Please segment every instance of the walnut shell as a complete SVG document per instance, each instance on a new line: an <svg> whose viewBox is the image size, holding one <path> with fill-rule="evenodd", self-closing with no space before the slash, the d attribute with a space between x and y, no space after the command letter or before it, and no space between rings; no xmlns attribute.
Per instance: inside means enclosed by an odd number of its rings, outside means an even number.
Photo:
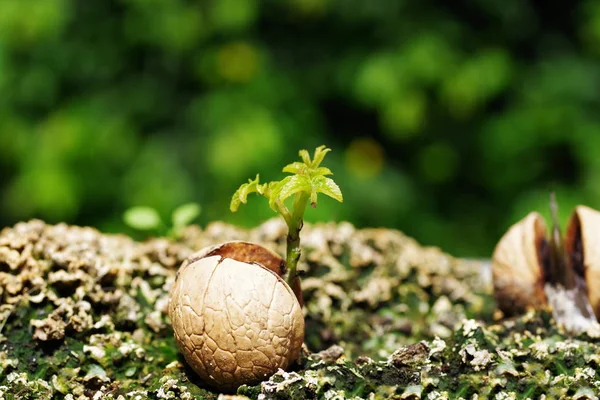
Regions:
<svg viewBox="0 0 600 400"><path fill-rule="evenodd" d="M593 310L598 319L600 316L600 292L595 284L600 284L600 212L585 206L580 205L576 207L569 220L565 238L565 248L569 257L570 264L577 274L585 278L586 284L587 295Z"/></svg>
<svg viewBox="0 0 600 400"><path fill-rule="evenodd" d="M264 247L251 242L241 241L229 241L224 243L207 247L197 252L191 256L183 263L181 269L185 265L201 258L212 255L217 255L243 262L249 262L261 264L281 277L285 272L285 261L278 255L274 252ZM301 306L304 304L301 289L300 278L297 277L292 284L292 288Z"/></svg>
<svg viewBox="0 0 600 400"><path fill-rule="evenodd" d="M169 304L169 313L176 341L187 362L204 381L222 391L233 391L242 384L255 384L267 378L281 368L286 370L299 356L304 336L304 319L300 303L287 283L276 273L259 263L239 261L228 257L235 254L227 249L232 246L264 256L266 249L259 246L243 242L234 242L202 250L182 264L170 293Z"/></svg>
<svg viewBox="0 0 600 400"><path fill-rule="evenodd" d="M512 226L500 240L494 251L492 258L492 271L495 296L498 304L498 308L503 311L505 315L512 315L523 312L530 308L540 308L548 303L544 291L544 274L542 263L544 248L548 245L545 238L546 232L546 226L540 214L533 212Z"/></svg>
<svg viewBox="0 0 600 400"><path fill-rule="evenodd" d="M556 284L556 277L550 277L550 253L549 242L546 236L546 226L542 218L538 213L532 212L528 216L511 227L499 242L493 254L492 265L494 292L499 307L507 316L523 312L529 308L539 308L549 304L543 288L546 283ZM579 277L596 318L600 318L600 293L595 285L600 284L600 212L585 206L580 205L575 208L568 222L564 242L564 248L567 259L567 268Z"/></svg>

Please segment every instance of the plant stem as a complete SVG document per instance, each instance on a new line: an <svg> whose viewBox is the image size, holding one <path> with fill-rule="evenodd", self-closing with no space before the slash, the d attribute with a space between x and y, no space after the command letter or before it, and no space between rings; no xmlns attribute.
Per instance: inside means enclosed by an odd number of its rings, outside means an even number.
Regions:
<svg viewBox="0 0 600 400"><path fill-rule="evenodd" d="M306 193L298 193L294 199L293 212L288 223L288 230L286 256L286 264L287 270L285 279L288 284L291 287L297 276L297 264L301 255L300 240L300 232L303 226L303 218L306 207L309 200L309 195Z"/></svg>
<svg viewBox="0 0 600 400"><path fill-rule="evenodd" d="M550 196L550 206L552 221L552 233L550 241L551 251L551 272L550 281L556 284L558 283L563 285L565 289L571 289L575 287L575 278L572 269L568 267L562 235L560 229L558 218L558 207L554 192L552 192Z"/></svg>
<svg viewBox="0 0 600 400"><path fill-rule="evenodd" d="M278 210L281 215L288 226L288 228L290 227L292 216L285 204L278 199L275 202Z"/></svg>

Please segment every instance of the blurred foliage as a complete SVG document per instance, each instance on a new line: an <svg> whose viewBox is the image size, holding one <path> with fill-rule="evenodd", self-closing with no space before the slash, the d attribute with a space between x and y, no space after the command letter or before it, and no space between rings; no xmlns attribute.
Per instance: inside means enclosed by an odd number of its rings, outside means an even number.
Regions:
<svg viewBox="0 0 600 400"><path fill-rule="evenodd" d="M164 222L158 210L147 206L135 206L126 210L123 215L123 220L127 226L140 231L147 231L159 236L167 236L176 239L180 238L185 227L191 224L201 213L201 207L198 203L191 202L182 205L176 208L171 215L170 223Z"/></svg>
<svg viewBox="0 0 600 400"><path fill-rule="evenodd" d="M121 216L131 206L148 206L158 210L164 221L177 206L192 201L202 204L201 224L219 219L250 226L275 215L256 201L249 212L230 214L227 205L237 185L259 172L266 180L280 176L279 165L295 156L298 150L325 143L334 150L328 163L347 200L342 206L326 200L307 213L307 221L348 219L359 226L383 226L401 229L424 243L437 245L457 255L487 256L506 227L533 209L546 213L548 191L557 190L563 221L576 203L600 208L600 4L591 0L563 3L481 0L470 2L358 0L1 0L0 5L0 224L7 225L29 217L94 225L105 231L127 231Z"/></svg>

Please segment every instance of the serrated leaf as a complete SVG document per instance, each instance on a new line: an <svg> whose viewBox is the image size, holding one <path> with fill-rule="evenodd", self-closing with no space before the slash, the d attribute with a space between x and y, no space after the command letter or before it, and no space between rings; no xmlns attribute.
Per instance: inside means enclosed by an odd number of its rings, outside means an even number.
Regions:
<svg viewBox="0 0 600 400"><path fill-rule="evenodd" d="M231 201L230 205L230 209L232 212L236 212L241 204L246 204L247 200L247 196L252 193L257 192L261 195L264 188L264 186L259 184L259 176L258 173L254 180L249 179L248 183L242 184L234 194Z"/></svg>
<svg viewBox="0 0 600 400"><path fill-rule="evenodd" d="M257 184L256 188L256 192L261 195L265 195L268 196L267 189L268 191L268 184L266 183L262 184Z"/></svg>
<svg viewBox="0 0 600 400"><path fill-rule="evenodd" d="M278 212L280 212L279 211L276 205L281 187L283 180L281 181L274 181L270 182L265 190L266 193L269 200L269 206L273 211Z"/></svg>
<svg viewBox="0 0 600 400"><path fill-rule="evenodd" d="M150 207L140 206L129 208L124 214L123 217L125 223L129 226L135 229L142 230L149 230L156 229L160 226L161 222L160 216L156 210Z"/></svg>
<svg viewBox="0 0 600 400"><path fill-rule="evenodd" d="M316 148L315 151L312 162L312 166L313 168L317 168L323 160L326 155L331 149L325 147L327 146L323 145Z"/></svg>
<svg viewBox="0 0 600 400"><path fill-rule="evenodd" d="M313 183L316 192L322 193L340 202L343 202L343 196L339 187L332 179L322 176L318 176L313 179Z"/></svg>
<svg viewBox="0 0 600 400"><path fill-rule="evenodd" d="M272 182L273 186L270 186L271 194L269 201L269 206L275 211L279 211L277 207L277 201L283 202L287 198L296 193L304 191L308 193L310 192L311 188L310 182L307 176L303 175L293 175L285 177L282 181L276 182Z"/></svg>
<svg viewBox="0 0 600 400"><path fill-rule="evenodd" d="M271 182L269 185L270 194L269 203L270 208L277 212L279 211L277 205L277 201L281 201L283 200L280 196L282 188L295 176L289 176L280 181Z"/></svg>
<svg viewBox="0 0 600 400"><path fill-rule="evenodd" d="M311 165L311 161L310 156L307 150L304 149L299 151L299 156L301 157L302 161L305 165L309 166Z"/></svg>
<svg viewBox="0 0 600 400"><path fill-rule="evenodd" d="M200 215L201 209L200 205L197 203L188 203L180 206L173 212L172 217L172 223L174 228L184 227L188 225L195 219Z"/></svg>
<svg viewBox="0 0 600 400"><path fill-rule="evenodd" d="M314 176L319 176L331 175L333 174L331 170L329 168L325 167L319 167L312 171L311 175Z"/></svg>
<svg viewBox="0 0 600 400"><path fill-rule="evenodd" d="M263 188L263 193L266 197L271 198L273 192L280 182L278 181L271 181L271 182L263 184L262 186Z"/></svg>
<svg viewBox="0 0 600 400"><path fill-rule="evenodd" d="M306 164L302 162L292 162L294 163L289 164L284 167L282 171L286 173L299 174L305 174L307 169L308 168Z"/></svg>
<svg viewBox="0 0 600 400"><path fill-rule="evenodd" d="M291 196L297 193L302 192L310 193L312 189L311 181L308 176L302 175L295 175L287 177L281 181L280 190L279 188L278 198L282 201Z"/></svg>
<svg viewBox="0 0 600 400"><path fill-rule="evenodd" d="M235 192L230 203L230 211L233 212L237 212L238 209L241 204L241 201L239 195L239 188L238 191Z"/></svg>
<svg viewBox="0 0 600 400"><path fill-rule="evenodd" d="M246 203L247 195L253 192L258 192L269 199L269 205L272 210L281 213L288 224L292 216L284 202L287 198L300 193L310 197L311 204L315 207L318 193L322 193L339 201L343 201L341 191L334 181L324 176L332 175L332 171L328 168L319 166L330 149L323 145L316 148L312 160L308 150L300 150L299 155L302 161L289 164L283 168L283 172L293 174L284 178L282 181L259 185L258 178L254 181L250 181L239 188L233 196L230 206L231 211L236 212L241 203ZM304 203L303 201L298 204L294 203L294 207ZM294 209L294 215L300 211Z"/></svg>
<svg viewBox="0 0 600 400"><path fill-rule="evenodd" d="M280 186L278 185L274 185L274 186L270 188L269 206L273 211L278 212L277 203ZM275 182L278 183L280 182Z"/></svg>

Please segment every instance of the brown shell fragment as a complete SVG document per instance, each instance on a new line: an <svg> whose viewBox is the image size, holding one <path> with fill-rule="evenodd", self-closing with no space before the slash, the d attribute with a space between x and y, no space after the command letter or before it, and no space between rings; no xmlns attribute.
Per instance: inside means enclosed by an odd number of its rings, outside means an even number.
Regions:
<svg viewBox="0 0 600 400"><path fill-rule="evenodd" d="M570 265L578 275L585 278L587 289L587 294L591 305L597 318L600 318L600 291L596 285L600 285L600 212L585 206L579 205L575 209L568 222L565 240L565 248L569 258Z"/></svg>
<svg viewBox="0 0 600 400"><path fill-rule="evenodd" d="M524 312L530 308L540 308L546 305L547 301L544 289L543 253L548 244L545 238L546 226L541 216L533 211L522 220L512 226L500 240L494 251L492 258L492 270L495 296L498 304L498 308L503 311L505 315L512 315Z"/></svg>
<svg viewBox="0 0 600 400"><path fill-rule="evenodd" d="M222 391L233 391L242 384L255 384L267 378L281 368L286 370L299 356L304 336L304 320L301 307L292 290L281 277L261 264L239 261L220 254L212 248L199 252L202 257L194 256L182 265L170 294L169 313L178 345L187 362L204 381Z"/></svg>

